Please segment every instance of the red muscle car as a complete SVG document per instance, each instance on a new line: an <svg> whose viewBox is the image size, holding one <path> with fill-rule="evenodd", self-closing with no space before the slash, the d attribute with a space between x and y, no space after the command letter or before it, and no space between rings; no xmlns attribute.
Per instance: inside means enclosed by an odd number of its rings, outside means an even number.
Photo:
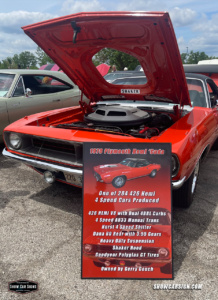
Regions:
<svg viewBox="0 0 218 300"><path fill-rule="evenodd" d="M93 261L94 265L98 267L121 266L126 266L136 268L141 268L146 267L159 268L162 273L168 274L172 273L171 233L171 214L166 208L143 208L137 209L133 208L119 213L111 224L109 230L101 230L101 232L93 232L93 235L86 239L83 244L83 255ZM109 231L111 235L107 235ZM140 244L139 240L143 240Z"/></svg>
<svg viewBox="0 0 218 300"><path fill-rule="evenodd" d="M217 146L218 128L218 113L216 103L218 96L217 86L210 77L190 73L185 75L173 27L168 13L162 12L91 12L71 15L23 27L26 34L36 42L79 87L90 101L87 105L81 97L78 107L60 109L41 113L26 117L6 127L4 134L4 140L7 147L2 151L5 156L22 162L44 175L45 181L50 182L57 180L81 187L82 183L83 154L82 149L84 142L96 142L155 143L172 143L172 183L174 200L179 206L188 207L192 202L199 172L199 166L215 142ZM144 71L147 82L139 85L115 85L106 81L98 71L92 61L96 53L107 47L126 53L137 58Z"/></svg>
<svg viewBox="0 0 218 300"><path fill-rule="evenodd" d="M145 159L129 158L124 159L124 160L117 164L101 165L93 167L95 172L94 175L95 176L97 181L99 181L107 183L112 183L113 187L119 188L125 185L127 179L128 180L149 175L151 177L155 177L158 170L159 171L161 167L159 164L151 164Z"/></svg>

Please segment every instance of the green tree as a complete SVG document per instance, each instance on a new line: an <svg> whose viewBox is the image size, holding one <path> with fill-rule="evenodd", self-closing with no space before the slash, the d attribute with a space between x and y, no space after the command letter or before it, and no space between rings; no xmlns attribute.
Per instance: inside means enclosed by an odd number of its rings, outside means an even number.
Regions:
<svg viewBox="0 0 218 300"><path fill-rule="evenodd" d="M14 63L13 58L9 57L7 57L7 58L1 61L0 68L3 69L7 69L16 68L16 64Z"/></svg>
<svg viewBox="0 0 218 300"><path fill-rule="evenodd" d="M102 63L106 63L110 65L111 66L116 64L117 70L123 70L125 66L126 67L130 70L134 70L139 63L139 61L134 57L130 55L120 51L109 48L105 48L101 50L94 56L93 61L93 62L96 66Z"/></svg>
<svg viewBox="0 0 218 300"><path fill-rule="evenodd" d="M8 57L1 62L0 67L2 69L13 69L20 68L24 69L28 68L35 69L37 68L37 60L34 54L28 51L24 51L19 54L16 54L12 57Z"/></svg>
<svg viewBox="0 0 218 300"><path fill-rule="evenodd" d="M199 61L204 60L208 60L209 58L209 57L205 52L201 52L197 51L198 52L191 51L190 52L187 58L187 64L197 64Z"/></svg>
<svg viewBox="0 0 218 300"><path fill-rule="evenodd" d="M40 66L50 63L54 63L52 59L38 46L36 51L36 55L37 61Z"/></svg>
<svg viewBox="0 0 218 300"><path fill-rule="evenodd" d="M34 54L28 51L23 51L25 52L21 52L18 57L19 57L19 67L23 69L30 68L34 68L32 69L36 68L37 64L37 60Z"/></svg>
<svg viewBox="0 0 218 300"><path fill-rule="evenodd" d="M186 64L186 60L188 55L187 53L182 53L181 55L182 63L185 64Z"/></svg>
<svg viewBox="0 0 218 300"><path fill-rule="evenodd" d="M181 57L183 64L196 64L200 61L205 60L216 59L217 57L212 56L208 56L205 52L201 52L197 51L199 52L190 51L189 55L188 53L183 53L182 52Z"/></svg>
<svg viewBox="0 0 218 300"><path fill-rule="evenodd" d="M17 69L20 65L19 59L19 55L17 54L16 53L13 57L14 65L15 63L16 67Z"/></svg>
<svg viewBox="0 0 218 300"><path fill-rule="evenodd" d="M110 64L109 58L110 54L110 53L112 49L106 48L105 48L101 50L93 57L93 62L95 65L96 66L103 63Z"/></svg>

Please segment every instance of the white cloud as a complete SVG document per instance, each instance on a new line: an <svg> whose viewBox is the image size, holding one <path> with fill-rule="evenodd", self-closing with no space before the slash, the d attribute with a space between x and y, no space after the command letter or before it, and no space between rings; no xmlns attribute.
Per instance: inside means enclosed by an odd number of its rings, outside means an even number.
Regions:
<svg viewBox="0 0 218 300"><path fill-rule="evenodd" d="M13 54L18 54L24 51L31 51L31 52L35 51L37 46L36 45L31 39L23 34L4 34L0 32L0 44L5 46L1 46L0 55L0 60L4 59L9 56L11 57L15 55ZM25 44L25 48L24 46Z"/></svg>
<svg viewBox="0 0 218 300"><path fill-rule="evenodd" d="M191 24L196 21L195 20L197 16L197 12L196 11L186 7L174 7L174 6L178 1L158 1L160 0L146 1L142 0L136 1L132 0L128 2L122 2L117 5L117 10L124 11L126 10L131 11L131 10L136 11L168 11L175 27L186 26Z"/></svg>
<svg viewBox="0 0 218 300"><path fill-rule="evenodd" d="M161 11L165 11L166 9L166 5L164 5L163 1L157 0L150 0L146 1L142 0L134 1L136 0L132 0L130 1L120 1L117 5L115 10L122 11Z"/></svg>
<svg viewBox="0 0 218 300"><path fill-rule="evenodd" d="M218 39L214 39L214 35L205 35L203 36L199 36L190 40L189 43L189 49L194 51L195 52L199 51L200 52L205 52L207 55L212 56L218 56L218 51L217 53L218 45Z"/></svg>
<svg viewBox="0 0 218 300"><path fill-rule="evenodd" d="M218 18L218 14L216 14L212 15L211 19L207 19L209 18L204 14L202 14L201 18L197 20L198 21L194 24L193 25L192 29L195 31L204 32L207 34L214 33L214 34L218 34L218 21L217 23ZM218 39L218 35L216 38Z"/></svg>
<svg viewBox="0 0 218 300"><path fill-rule="evenodd" d="M70 14L80 12L99 11L107 10L101 5L100 1L96 0L86 1L84 1L67 0L63 3L61 11L64 14Z"/></svg>
<svg viewBox="0 0 218 300"><path fill-rule="evenodd" d="M36 44L28 37L24 34L21 28L23 26L31 24L56 17L56 16L50 14L37 12L17 11L13 11L9 13L0 13L0 60L4 59L9 56L13 56L14 54L18 54L23 51L32 51L36 50Z"/></svg>
<svg viewBox="0 0 218 300"><path fill-rule="evenodd" d="M218 26L217 22L218 14L213 14L210 18L205 14L201 14L196 21L190 28L190 29L192 33L192 37L189 39L188 44L189 49L194 51L205 52L207 55L212 56L218 56Z"/></svg>
<svg viewBox="0 0 218 300"><path fill-rule="evenodd" d="M182 36L178 38L177 41L180 51L180 53L186 53L187 51L187 46L185 40L183 36Z"/></svg>
<svg viewBox="0 0 218 300"><path fill-rule="evenodd" d="M122 0L115 4L114 6L114 10L126 10L131 11L129 10L136 11L134 10L149 11L168 11L168 12L173 10L173 8L178 7L183 10L184 9L190 8L191 10L196 11L199 13L209 12L212 13L218 10L218 4L217 0L211 0L206 2L205 0L163 0L146 0L148 1L142 0L137 0L139 1L131 0Z"/></svg>
<svg viewBox="0 0 218 300"><path fill-rule="evenodd" d="M196 20L197 15L196 11L193 10L188 8L182 8L176 7L171 10L170 11L170 16L175 27L179 27L186 26L192 24L197 21Z"/></svg>
<svg viewBox="0 0 218 300"><path fill-rule="evenodd" d="M206 54L218 56L218 14L212 13L218 10L218 4L217 0L211 0L207 2L204 0L164 0L166 1L158 0L121 0L117 1L97 0L54 0L51 4L45 3L45 6L42 5L42 0L38 0L37 4L33 2L27 4L27 0L22 1L15 1L13 6L11 5L12 1L6 1L2 11L7 7L7 13L0 12L0 61L8 56L12 56L23 51L35 51L37 46L31 39L24 34L21 28L23 26L50 19L61 15L65 15L85 11L132 11L168 11L173 22L179 46L181 52L186 52L187 48L194 51L204 51ZM54 12L54 14L50 13L43 13L42 10L49 12ZM14 11L10 11L8 5L14 9ZM16 11L18 6L20 10ZM27 6L29 11L25 10Z"/></svg>
<svg viewBox="0 0 218 300"><path fill-rule="evenodd" d="M32 24L38 22L56 17L57 15L56 16L46 13L35 12L21 11L13 11L9 13L0 13L0 21L1 19L0 25L0 29L3 28L10 28L10 30L16 30L19 26L19 28L22 26Z"/></svg>

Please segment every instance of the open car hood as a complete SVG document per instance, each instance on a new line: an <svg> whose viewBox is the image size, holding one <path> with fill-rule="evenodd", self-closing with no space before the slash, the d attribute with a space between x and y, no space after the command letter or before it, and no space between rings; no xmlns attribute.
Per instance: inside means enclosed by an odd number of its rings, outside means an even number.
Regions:
<svg viewBox="0 0 218 300"><path fill-rule="evenodd" d="M182 105L191 105L183 67L173 27L168 13L160 12L95 12L74 14L46 21L23 27L26 34L37 43L74 82L93 103L113 95L120 95L122 99L133 100L155 100L167 102L171 102ZM103 48L112 48L129 54L137 58L144 70L147 80L146 85L135 85L127 86L113 85L105 81L92 62L92 57Z"/></svg>

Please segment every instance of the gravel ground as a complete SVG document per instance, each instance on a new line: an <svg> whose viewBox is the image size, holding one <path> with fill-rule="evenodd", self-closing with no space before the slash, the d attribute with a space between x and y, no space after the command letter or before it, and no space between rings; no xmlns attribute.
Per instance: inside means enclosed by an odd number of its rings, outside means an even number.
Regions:
<svg viewBox="0 0 218 300"><path fill-rule="evenodd" d="M15 299L70 300L91 299L118 300L181 299L201 299L208 300L217 299L217 235L218 163L218 151L211 151L201 169L194 204L187 210L175 208L173 212L173 242L174 264L174 280L81 280L81 239L82 207L82 190L58 183L51 186L46 184L36 172L22 164L11 161L0 155L0 169L1 173L0 192L0 299L4 300ZM39 291L23 295L8 291L8 282L15 281L21 279L28 279L39 283ZM176 284L203 285L201 290L158 290L153 288L163 284ZM4 145L0 145L1 153Z"/></svg>

